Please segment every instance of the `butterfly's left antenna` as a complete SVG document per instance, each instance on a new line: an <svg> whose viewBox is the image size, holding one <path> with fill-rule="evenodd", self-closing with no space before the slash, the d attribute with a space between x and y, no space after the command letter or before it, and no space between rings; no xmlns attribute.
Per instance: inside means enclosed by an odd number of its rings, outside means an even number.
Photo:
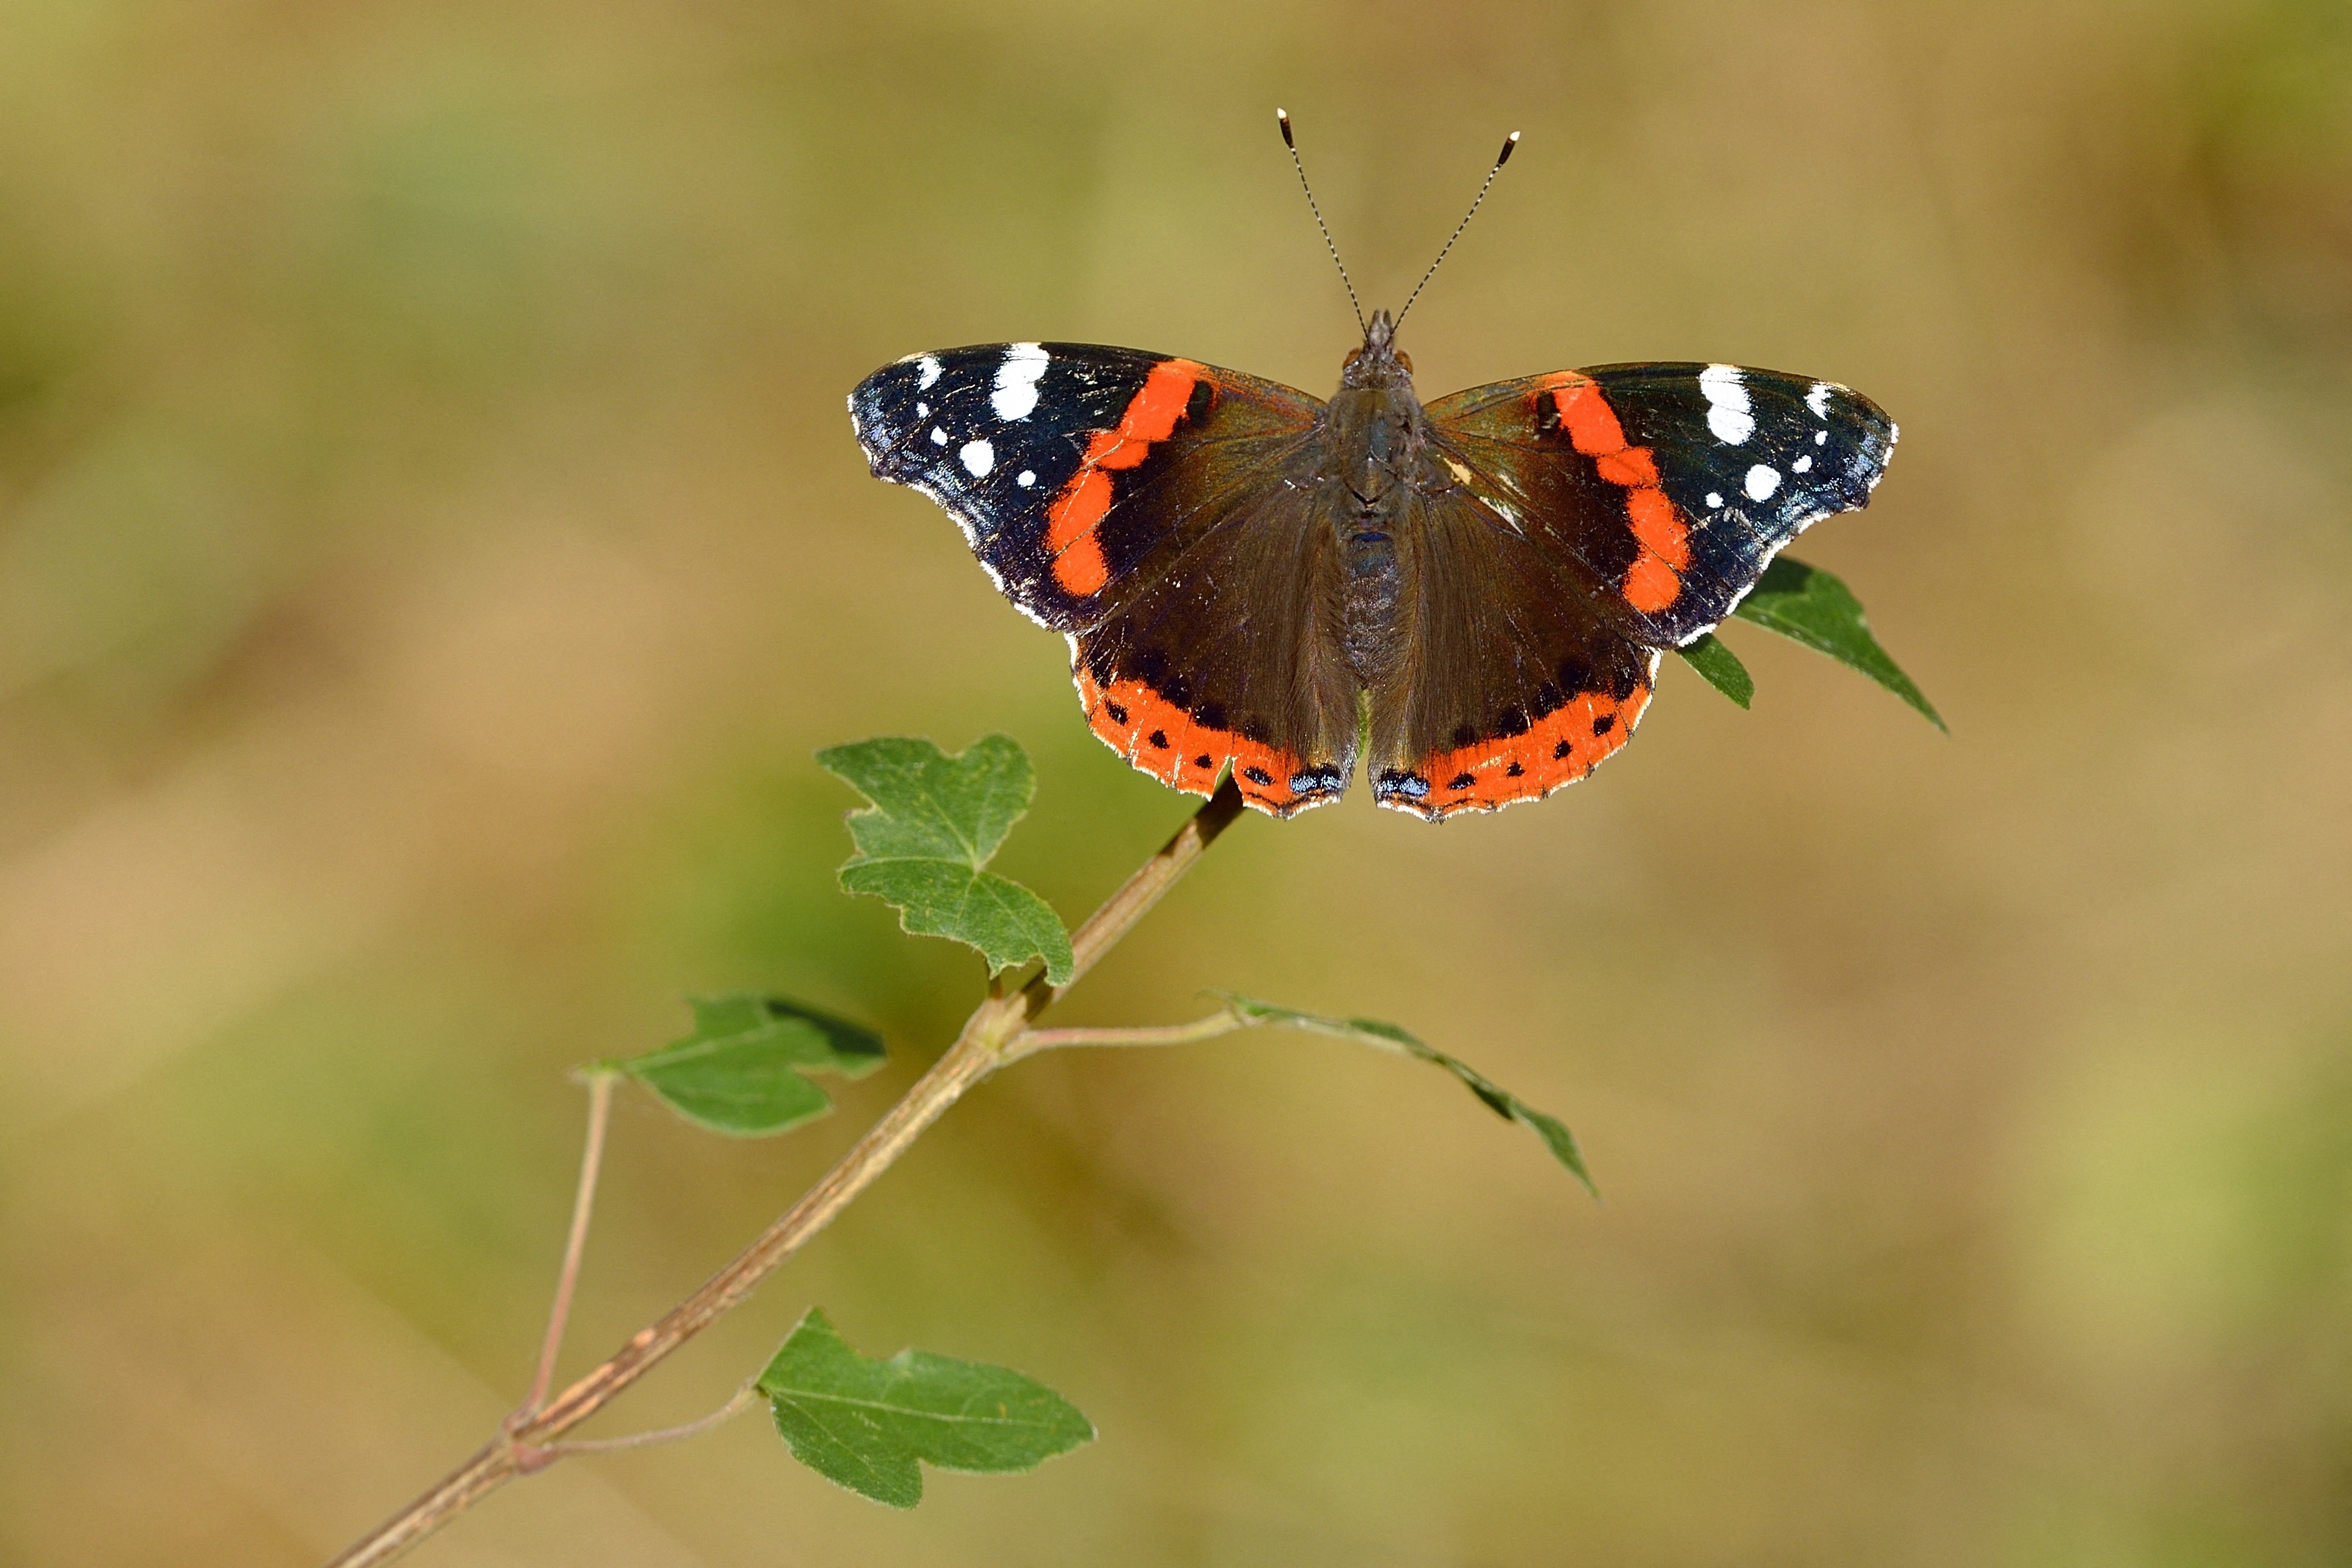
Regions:
<svg viewBox="0 0 2352 1568"><path fill-rule="evenodd" d="M1400 323L1478 209L1496 178L1515 150L1520 132L1514 131L1508 134L1495 162L1468 210L1398 313L1396 320Z"/></svg>
<svg viewBox="0 0 2352 1568"><path fill-rule="evenodd" d="M1290 119L1285 110L1277 107L1276 113L1281 134L1302 184L1316 221L1349 294L1360 330L1368 333L1359 299L1321 216L1295 143Z"/></svg>

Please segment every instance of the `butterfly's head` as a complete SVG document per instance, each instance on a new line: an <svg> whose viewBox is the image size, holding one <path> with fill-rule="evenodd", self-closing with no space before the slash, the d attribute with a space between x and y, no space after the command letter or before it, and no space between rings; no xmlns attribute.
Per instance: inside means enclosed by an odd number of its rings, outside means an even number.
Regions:
<svg viewBox="0 0 2352 1568"><path fill-rule="evenodd" d="M1412 372L1410 358L1394 348L1394 322L1385 310L1375 312L1367 327L1363 345L1349 353L1343 364L1342 386L1353 388L1380 387L1409 383Z"/></svg>

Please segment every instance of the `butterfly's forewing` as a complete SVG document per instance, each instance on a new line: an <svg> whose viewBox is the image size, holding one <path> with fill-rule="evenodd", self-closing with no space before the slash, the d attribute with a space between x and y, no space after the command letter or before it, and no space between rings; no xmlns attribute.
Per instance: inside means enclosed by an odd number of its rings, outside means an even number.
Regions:
<svg viewBox="0 0 2352 1568"><path fill-rule="evenodd" d="M1122 586L1160 565L1199 520L1131 503L1149 469L1161 467L1171 454L1216 455L1218 468L1237 474L1264 467L1312 427L1317 401L1276 384L1135 350L1065 343L1010 343L962 348L908 357L873 374L848 399L856 435L876 476L927 493L952 515L1001 588L1025 614L1057 631L1075 631L1100 620Z"/></svg>
<svg viewBox="0 0 2352 1568"><path fill-rule="evenodd" d="M1427 408L1441 446L1508 506L1525 497L1526 525L1542 532L1607 587L1610 611L1650 647L1683 647L1727 616L1780 548L1819 518L1864 506L1888 463L1898 430L1872 401L1837 384L1764 370L1692 363L1647 363L1599 367L1492 384L1444 397Z"/></svg>
<svg viewBox="0 0 2352 1568"><path fill-rule="evenodd" d="M1094 345L1015 342L915 355L874 374L850 395L852 417L875 474L929 494L954 516L999 588L1028 616L1072 637L1075 677L1094 731L1139 769L1178 788L1205 795L1228 762L1250 804L1280 815L1333 797L1343 787L1353 739L1355 691L1334 695L1337 647L1317 619L1303 510L1281 481L1312 435L1320 403L1286 386L1168 356Z"/></svg>

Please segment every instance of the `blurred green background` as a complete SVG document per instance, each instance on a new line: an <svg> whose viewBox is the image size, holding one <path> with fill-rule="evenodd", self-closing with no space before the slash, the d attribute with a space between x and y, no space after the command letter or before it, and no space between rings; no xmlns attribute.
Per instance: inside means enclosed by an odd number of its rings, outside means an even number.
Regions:
<svg viewBox="0 0 2352 1568"><path fill-rule="evenodd" d="M766 1291L589 1429L610 1435L712 1408L813 1301L870 1352L913 1344L1027 1370L1086 1408L1103 1440L1024 1479L935 1477L921 1511L893 1515L798 1470L756 1419L686 1447L567 1465L493 1500L416 1558L436 1564L2324 1564L2352 1556L2352 12L2337 0L1306 5L297 4L17 0L0 12L0 1559L28 1563L314 1563L473 1449L525 1384L561 1242L582 1111L565 1068L680 1033L683 992L772 986L877 1023L897 1055L826 1122L777 1143L728 1143L624 1100L568 1369L581 1369L704 1277L817 1173L943 1044L979 992L978 962L832 889L847 796L809 753L868 733L1015 734L1038 758L1039 804L999 863L1079 918L1188 811L1085 732L1058 642L1002 604L936 508L866 477L842 397L874 365L921 348L1013 338L1091 339L1186 354L1328 392L1355 333L1270 124L1286 104L1368 304L1398 302L1513 126L1526 144L1405 334L1424 391L1633 357L1732 359L1849 381L1901 419L1904 444L1874 507L1807 539L1952 722L1949 741L1852 673L1735 625L1761 693L1745 715L1673 667L1636 746L1549 804L1436 828L1349 800L1285 825L1251 816L1071 1002L1065 1022L1173 1021L1210 985L1402 1021L1579 1129L1605 1204L1434 1072L1277 1033L1162 1054L1042 1058L982 1089Z"/></svg>

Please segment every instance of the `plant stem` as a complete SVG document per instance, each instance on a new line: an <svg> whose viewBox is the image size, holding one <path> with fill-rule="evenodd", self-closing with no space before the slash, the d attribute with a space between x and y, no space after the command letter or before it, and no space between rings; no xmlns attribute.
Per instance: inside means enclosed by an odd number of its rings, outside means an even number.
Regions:
<svg viewBox="0 0 2352 1568"><path fill-rule="evenodd" d="M1026 1016L1032 1019L1073 987L1190 868L1213 840L1245 809L1239 790L1228 775L1211 799L1072 935L1074 963L1072 980L1056 988L1047 984L1042 972L1029 982L1021 994L1031 999Z"/></svg>
<svg viewBox="0 0 2352 1568"><path fill-rule="evenodd" d="M329 1568L370 1568L391 1561L505 1482L541 1468L567 1451L555 1439L591 1416L695 1334L733 1308L889 1166L961 1095L1019 1051L1013 1048L1035 1018L1071 987L1155 905L1244 807L1229 776L1211 799L1072 935L1074 967L1071 981L1055 988L1040 973L1009 997L993 986L946 1052L819 1182L744 1250L696 1291L540 1409L521 1411L472 1458L332 1561Z"/></svg>
<svg viewBox="0 0 2352 1568"><path fill-rule="evenodd" d="M696 1436L731 1419L751 1406L760 1394L755 1384L743 1386L722 1408L698 1419L679 1426L604 1439L571 1440L553 1445L545 1452L553 1457L567 1457L592 1453L613 1452L674 1442Z"/></svg>
<svg viewBox="0 0 2352 1568"><path fill-rule="evenodd" d="M610 1070L597 1070L589 1075L590 1107L580 1173L571 1223L555 1295L533 1383L518 1414L527 1415L541 1408L551 1388L589 1231L616 1075Z"/></svg>
<svg viewBox="0 0 2352 1568"><path fill-rule="evenodd" d="M1004 1066L1045 1050L1078 1047L1140 1047L1175 1046L1195 1043L1248 1027L1255 1022L1229 1008L1186 1025L1147 1027L1085 1027L1027 1031L1005 1047L999 1063Z"/></svg>

